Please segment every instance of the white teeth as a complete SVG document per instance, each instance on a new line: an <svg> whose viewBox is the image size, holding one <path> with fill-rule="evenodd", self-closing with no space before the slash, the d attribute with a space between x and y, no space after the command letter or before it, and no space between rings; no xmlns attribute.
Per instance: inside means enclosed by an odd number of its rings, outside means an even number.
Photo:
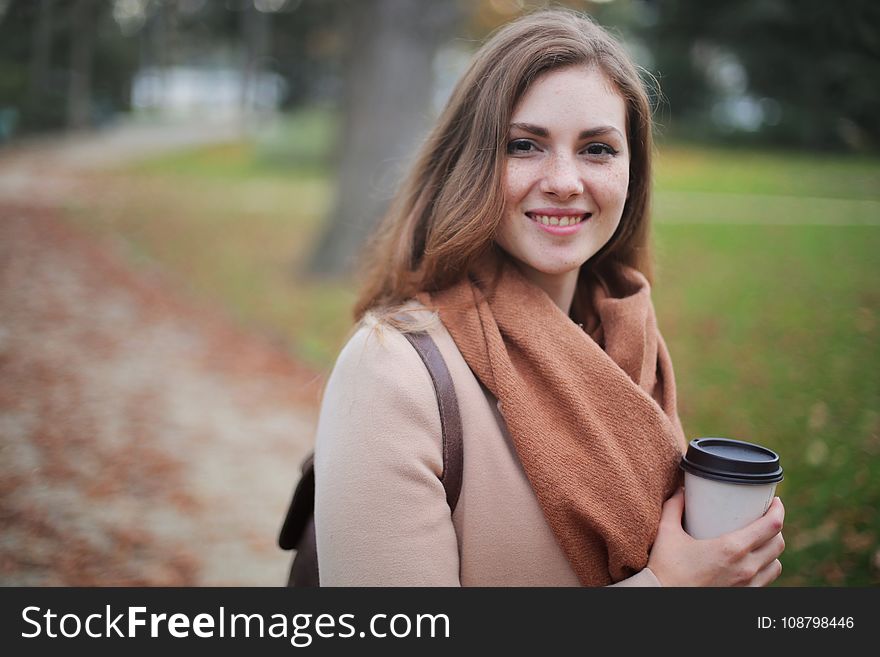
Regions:
<svg viewBox="0 0 880 657"><path fill-rule="evenodd" d="M545 225L562 226L568 226L578 224L583 220L585 215L560 217L556 216L540 215L533 215L533 219Z"/></svg>

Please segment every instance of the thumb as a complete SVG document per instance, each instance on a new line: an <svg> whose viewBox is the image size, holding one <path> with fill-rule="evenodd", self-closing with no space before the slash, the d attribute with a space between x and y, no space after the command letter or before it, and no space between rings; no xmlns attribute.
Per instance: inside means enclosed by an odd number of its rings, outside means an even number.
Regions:
<svg viewBox="0 0 880 657"><path fill-rule="evenodd" d="M661 522L665 522L674 523L680 526L682 521L682 517L684 506L684 492L681 486L676 491L663 505L661 513Z"/></svg>

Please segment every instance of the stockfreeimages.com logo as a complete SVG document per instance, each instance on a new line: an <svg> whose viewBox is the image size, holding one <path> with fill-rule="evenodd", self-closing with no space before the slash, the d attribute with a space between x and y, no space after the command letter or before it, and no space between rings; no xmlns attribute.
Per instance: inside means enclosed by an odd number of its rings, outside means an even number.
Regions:
<svg viewBox="0 0 880 657"><path fill-rule="evenodd" d="M107 604L103 613L93 613L82 618L76 613L59 614L51 610L29 605L22 610L22 619L28 627L20 634L24 638L74 638L83 636L91 638L158 638L162 637L185 638L192 636L200 638L287 638L294 647L308 647L315 638L389 637L450 638L450 623L446 614L418 614L413 618L405 614L375 614L369 620L369 630L356 631L354 614L339 615L302 613L291 616L279 613L270 615L229 613L221 606L216 614L200 613L192 617L183 613L148 613L146 607L140 606L127 607L125 612L115 614Z"/></svg>

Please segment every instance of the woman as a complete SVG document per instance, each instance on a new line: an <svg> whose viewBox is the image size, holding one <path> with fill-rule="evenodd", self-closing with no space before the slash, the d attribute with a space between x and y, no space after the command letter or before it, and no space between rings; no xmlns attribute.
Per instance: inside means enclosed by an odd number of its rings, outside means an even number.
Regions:
<svg viewBox="0 0 880 657"><path fill-rule="evenodd" d="M652 138L650 105L637 71L620 45L590 20L566 11L543 11L514 21L497 32L476 55L424 146L370 250L364 287L356 306L357 330L341 353L325 390L316 442L316 526L321 585L635 585L768 585L781 572L783 506L777 498L764 517L743 529L710 541L694 541L683 530L679 464L686 442L677 415L673 369L650 302L648 234ZM451 515L441 480L443 460L437 401L426 368L401 331L427 330L437 344L452 375L461 411L464 455L463 481L458 504Z"/></svg>

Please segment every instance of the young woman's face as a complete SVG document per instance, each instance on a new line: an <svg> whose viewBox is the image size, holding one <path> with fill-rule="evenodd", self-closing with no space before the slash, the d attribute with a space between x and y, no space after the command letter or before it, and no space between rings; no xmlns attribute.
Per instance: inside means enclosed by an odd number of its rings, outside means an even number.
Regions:
<svg viewBox="0 0 880 657"><path fill-rule="evenodd" d="M577 275L578 269L607 243L619 224L627 195L630 157L626 136L626 110L624 101L605 75L596 67L577 66L552 71L537 79L529 88L514 111L508 137L505 179L505 213L496 236L497 243L526 269L540 277Z"/></svg>

